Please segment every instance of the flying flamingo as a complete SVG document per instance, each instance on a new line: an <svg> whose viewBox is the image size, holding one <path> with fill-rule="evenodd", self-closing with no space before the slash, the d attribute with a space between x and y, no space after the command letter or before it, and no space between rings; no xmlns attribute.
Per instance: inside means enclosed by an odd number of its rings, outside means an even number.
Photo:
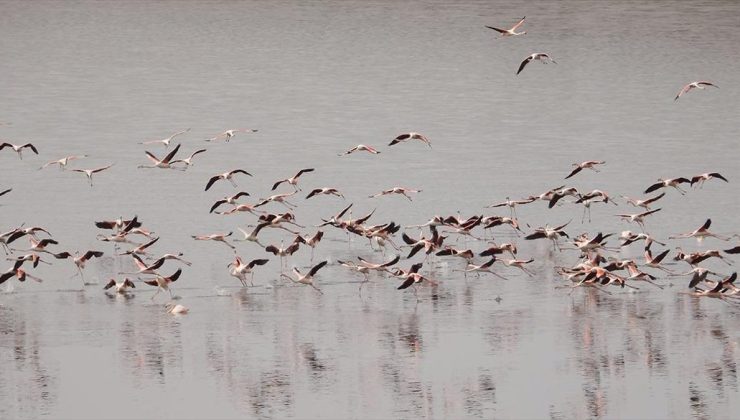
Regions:
<svg viewBox="0 0 740 420"><path fill-rule="evenodd" d="M192 153L191 154L188 158L182 159L176 159L171 161L170 164L173 165L177 163L184 163L186 168L193 165L192 160L195 156L201 153L206 152L206 149L199 149Z"/></svg>
<svg viewBox="0 0 740 420"><path fill-rule="evenodd" d="M0 145L0 150L7 147L12 148L18 155L19 159L23 160L22 159L22 152L24 148L28 148L32 151L37 155L38 155L38 151L37 149L33 144L29 143L24 144L20 145L16 145L5 142L1 144Z"/></svg>
<svg viewBox="0 0 740 420"><path fill-rule="evenodd" d="M147 144L151 144L162 143L167 149L169 146L171 141L176 137L182 134L186 133L190 131L190 128L187 128L187 129L177 132L168 137L163 139L155 140L141 142L138 144L149 145Z"/></svg>
<svg viewBox="0 0 740 420"><path fill-rule="evenodd" d="M502 29L491 26L487 26L485 27L496 31L502 34L502 37L516 36L523 35L527 33L526 31L516 32L516 31L524 22L526 17L522 17L512 28L508 29Z"/></svg>
<svg viewBox="0 0 740 420"><path fill-rule="evenodd" d="M67 165L70 161L85 158L89 155L71 155L73 156L68 156L60 159L48 162L39 168L39 170L44 169L49 166L56 164L59 165L59 170L65 170Z"/></svg>
<svg viewBox="0 0 740 420"><path fill-rule="evenodd" d="M375 148L361 144L360 144L342 153L337 155L340 156L351 154L358 151L363 151L368 152L372 154L378 154L382 153L378 151Z"/></svg>
<svg viewBox="0 0 740 420"><path fill-rule="evenodd" d="M525 67L530 61L538 60L544 64L551 62L557 65L557 62L551 58L548 54L544 53L533 53L522 61L518 70L516 74L518 75Z"/></svg>
<svg viewBox="0 0 740 420"><path fill-rule="evenodd" d="M162 159L159 159L151 153L147 151L144 152L153 164L153 166L140 165L138 168L150 168L173 169L184 170L184 168L176 168L171 166L170 162L177 152L178 152L181 145L179 143L175 148Z"/></svg>
<svg viewBox="0 0 740 420"><path fill-rule="evenodd" d="M674 99L676 102L680 97L693 89L698 89L702 90L709 86L717 88L719 87L708 81L696 81L688 84L683 87L679 92Z"/></svg>
<svg viewBox="0 0 740 420"><path fill-rule="evenodd" d="M286 182L295 188L295 192L300 191L300 189L297 185L299 177L304 173L313 172L315 168L309 168L305 169L302 169L292 177L278 181L273 185L271 190L273 191L281 184Z"/></svg>
<svg viewBox="0 0 740 420"><path fill-rule="evenodd" d="M204 140L208 142L213 142L219 139L224 138L226 142L229 142L231 138L235 136L238 133L253 133L259 131L255 129L231 129L223 132L209 139Z"/></svg>
<svg viewBox="0 0 740 420"><path fill-rule="evenodd" d="M236 183L234 182L232 178L234 175L239 173L247 175L251 177L252 175L246 171L242 169L236 169L220 174L216 175L210 178L205 188L205 191L208 191L215 182L219 180L226 180L230 181L233 186L237 187Z"/></svg>
<svg viewBox="0 0 740 420"><path fill-rule="evenodd" d="M82 173L84 173L87 177L90 183L90 186L93 187L93 180L92 178L93 174L101 172L106 170L112 167L115 164L110 164L110 165L102 167L91 169L72 169L72 171Z"/></svg>
<svg viewBox="0 0 740 420"><path fill-rule="evenodd" d="M419 133L413 132L405 133L399 135L390 142L388 146L392 146L399 143L404 142L411 140L417 140L423 142L431 148L431 143L428 138L423 135Z"/></svg>

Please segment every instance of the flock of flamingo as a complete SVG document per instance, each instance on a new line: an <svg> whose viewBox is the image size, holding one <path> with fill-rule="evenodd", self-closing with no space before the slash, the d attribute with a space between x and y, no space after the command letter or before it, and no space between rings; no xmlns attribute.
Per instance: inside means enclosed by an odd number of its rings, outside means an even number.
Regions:
<svg viewBox="0 0 740 420"><path fill-rule="evenodd" d="M573 265L555 267L565 283L555 287L572 289L586 287L611 295L610 287L638 289L636 284L643 283L662 289L658 275L688 276L688 293L696 297L716 298L728 303L740 304L740 287L734 285L738 274L723 275L699 266L711 257L728 263L725 256L740 253L740 246L729 246L686 254L679 247L673 260L687 265L687 272L676 272L663 265L670 252L665 241L692 238L701 242L708 237L728 243L732 238L711 232L709 219L696 229L659 240L646 231L645 221L660 214L661 208L652 207L671 191L686 195L682 185L698 188L708 181L730 182L718 172L709 172L694 176L663 179L646 187L643 194L660 193L642 198L621 197L625 203L639 209L637 213L622 213L615 215L640 227L641 232L581 234L573 237L566 232L570 222L554 227L548 225L525 232L516 214L516 207L544 201L550 209L568 203L583 206L582 221L591 220L591 205L599 203L618 205L617 200L602 190L582 191L564 185L518 200L507 199L486 208L509 208L509 215L435 216L425 223L403 227L393 221L369 225L375 211L353 219L350 204L321 221L312 235L302 232L294 214L301 189L298 184L311 175L315 168L302 168L290 177L275 181L270 191L287 190L249 203L250 192L240 191L216 201L209 210L211 214L226 215L238 212L249 212L256 220L250 231L238 228L243 236L234 238L234 232L193 235L193 240L219 242L229 248L228 274L238 279L244 288L254 284L255 270L269 262L268 258L244 259L234 242L253 242L251 251L271 254L280 260L280 279L309 287L323 294L316 281L321 269L330 263L326 258L313 265L314 255L325 233L321 228L335 228L345 233L367 239L371 248L385 253L389 246L394 250L393 257L374 262L358 256L355 262L339 260L335 263L362 276L359 293L372 272L398 279L397 290L412 289L417 297L419 287L438 285L438 281L422 271L429 258L458 258L463 276L487 274L504 280L506 276L496 266L512 267L529 276L535 275L530 266L534 259L519 259L517 245L485 239L489 230L506 225L525 241L548 240L556 252L566 247L580 251L580 257ZM106 293L128 294L142 283L156 288L153 299L162 291L170 295L165 311L174 314L187 314L188 308L174 302L171 287L183 273L182 266L167 276L160 271L169 260L186 267L191 265L181 253L151 254L150 249L160 240L134 216L128 220L120 219L94 222L101 232L96 238L102 242L113 242L114 254L132 258L136 271L122 272L105 282ZM44 259L71 260L85 286L84 271L87 261L104 256L104 251L68 252L53 249L59 244L44 227L22 225L0 233L0 244L13 265L0 275L0 285L12 279L43 281L29 272L40 264L52 264ZM138 168L186 171L206 149L200 147L185 158L177 158L181 143L170 149L175 138L189 133L187 128L162 139L140 142L145 146L162 145L167 153L161 159L148 150L144 152L151 163ZM217 182L226 181L237 189L236 178L253 176L246 169L237 168L204 179L206 192ZM288 259L302 247L311 248L311 267L305 272L296 267L286 272ZM410 142L433 149L430 140L423 134L409 131L392 139L388 147ZM260 240L262 229L280 229L289 235L288 245L263 244ZM644 260L615 258L613 252L633 244L644 246ZM584 174L584 170L598 171L605 161L591 160L574 164L564 179ZM394 186L370 196L399 195L411 201L421 190ZM313 187L303 200L323 196L346 197L337 187ZM11 149L22 160L24 150L39 155L36 145L1 142L0 151ZM230 129L204 140L208 142L229 141L241 133L256 133L255 129ZM55 165L61 170L88 156L81 153L45 163L39 170ZM445 240L451 235L458 235L482 245L478 250L457 248ZM547 53L533 53L522 61L516 73L520 74L531 61L556 63ZM88 169L72 168L68 170L84 174L92 188L94 175L110 169L110 165ZM676 96L676 101L691 90L717 86L706 80L688 83ZM359 144L337 155L342 156L355 153L381 154L375 147ZM525 35L517 30L526 22L524 17L510 29L489 28L506 37ZM418 229L423 231L415 238L401 229ZM29 241L29 248L15 248L24 236ZM606 246L609 238L621 241L618 247ZM285 212L264 210L280 205ZM424 254L423 261L410 262L420 254ZM4 189L0 197L11 193L13 189ZM399 233L403 245L395 243Z"/></svg>

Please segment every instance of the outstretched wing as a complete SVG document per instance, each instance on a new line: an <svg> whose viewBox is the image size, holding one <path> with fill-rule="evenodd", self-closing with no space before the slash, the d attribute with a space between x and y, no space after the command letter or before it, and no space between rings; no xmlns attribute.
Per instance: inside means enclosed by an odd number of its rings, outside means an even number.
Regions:
<svg viewBox="0 0 740 420"><path fill-rule="evenodd" d="M576 174L581 171L582 171L582 167L578 166L577 166L569 175L564 178L567 179L568 179Z"/></svg>
<svg viewBox="0 0 740 420"><path fill-rule="evenodd" d="M162 162L165 163L169 163L174 157L179 150L181 144L178 144L170 153L166 155Z"/></svg>
<svg viewBox="0 0 740 420"><path fill-rule="evenodd" d="M507 32L506 30L500 29L495 27L489 26L486 25L485 27L496 31L502 34Z"/></svg>
<svg viewBox="0 0 740 420"><path fill-rule="evenodd" d="M520 65L516 74L518 75L532 59L532 57L530 56L523 60Z"/></svg>
<svg viewBox="0 0 740 420"><path fill-rule="evenodd" d="M209 180L205 188L205 191L208 191L213 184L220 179L220 175L216 175L209 179Z"/></svg>
<svg viewBox="0 0 740 420"><path fill-rule="evenodd" d="M313 276L322 268L329 262L325 260L316 265L310 270L308 274L309 276Z"/></svg>

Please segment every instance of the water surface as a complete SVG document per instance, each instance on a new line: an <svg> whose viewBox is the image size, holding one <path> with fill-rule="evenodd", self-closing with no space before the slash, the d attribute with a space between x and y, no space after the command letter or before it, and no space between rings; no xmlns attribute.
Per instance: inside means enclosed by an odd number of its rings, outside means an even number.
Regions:
<svg viewBox="0 0 740 420"><path fill-rule="evenodd" d="M0 200L0 231L22 224L46 226L60 243L56 250L101 249L108 254L85 269L87 278L100 284L83 288L69 260L32 271L45 282L16 284L0 295L0 417L373 417L729 418L740 409L737 374L739 309L723 302L698 300L682 294L688 279L662 279L665 291L641 285L637 292L612 289L613 295L559 289L553 266L576 262L575 252L553 253L546 242L526 243L506 229L494 230L497 241L517 241L522 258L535 257L533 278L512 269L496 269L509 279L462 277L458 260L439 260L425 269L441 286L420 289L419 297L395 290L398 280L374 275L358 297L359 277L332 263L316 279L324 294L280 282L277 258L256 271L255 286L243 290L225 268L232 256L224 245L191 241L190 235L232 230L255 222L251 215L208 215L212 202L236 190L224 182L202 192L211 175L241 166L255 176L236 181L255 198L268 196L271 183L308 166L317 170L303 178L302 187L337 186L348 198L298 199L297 222L311 226L353 201L354 218L377 208L370 223L418 224L435 214L495 214L483 207L506 197L519 198L560 185L572 162L595 158L608 161L600 174L586 171L571 180L576 188L636 196L657 178L721 171L732 183L711 182L683 197L670 190L647 227L658 238L694 229L710 216L718 233L737 234L738 135L737 54L740 5L732 2L362 2L4 2L0 2L0 122L0 139L34 142L42 155L0 153L0 189L15 188ZM172 288L192 313L178 318L163 313L166 298L141 283L130 298L106 296L100 283L131 263L97 240L93 221L136 215L161 237L155 253L182 251L193 264ZM612 216L631 207L593 207L593 222L581 224L581 208L567 205L551 210L539 203L517 209L521 220L532 227L573 221L569 233L638 230ZM183 152L208 147L188 172L137 170L146 149L162 155L162 146L146 148L135 143L191 127L180 139ZM359 238L348 244L344 233L330 230L316 252L317 259L384 258ZM36 169L46 161L84 152L92 156L75 167L116 164L89 189L82 174ZM527 36L501 40L483 25L508 26L525 14ZM259 133L238 136L227 145L202 142L225 128L257 127ZM422 189L412 203L400 197L366 198L395 184ZM404 131L421 131L432 140L433 150L419 144L385 145ZM692 92L674 104L673 97L686 82L712 79L721 89ZM521 59L536 50L551 53L558 65L532 64L515 77ZM381 155L335 156L360 142L381 148ZM257 245L241 243L238 252L248 260L266 255ZM701 246L692 241L672 242L689 250L727 246L710 239ZM264 243L292 240L285 232L268 231ZM302 249L288 264L307 266L310 252ZM637 245L620 256L640 258ZM708 267L725 272L735 268L709 262Z"/></svg>

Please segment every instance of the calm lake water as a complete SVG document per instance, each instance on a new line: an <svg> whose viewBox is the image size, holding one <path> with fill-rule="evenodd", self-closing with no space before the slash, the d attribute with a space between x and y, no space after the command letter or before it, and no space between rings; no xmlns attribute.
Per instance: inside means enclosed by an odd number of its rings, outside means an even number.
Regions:
<svg viewBox="0 0 740 420"><path fill-rule="evenodd" d="M435 214L508 214L508 210L482 208L494 202L536 194L562 184L572 162L598 158L608 161L600 173L585 171L568 181L576 188L636 196L656 179L719 171L731 182L712 181L684 196L670 190L646 226L656 238L693 230L711 216L714 231L728 236L740 232L738 88L739 2L466 2L339 1L335 2L0 2L0 122L0 140L35 143L41 155L0 152L0 189L14 188L0 199L0 232L24 223L47 227L59 242L54 251L100 249L107 255L86 267L86 279L97 284L83 287L70 260L32 270L44 283L8 281L0 294L0 418L68 417L531 418L731 418L740 412L737 365L740 358L740 308L717 300L700 300L684 294L688 278L660 278L664 291L639 283L636 291L613 288L611 296L578 288L570 294L552 268L577 262L576 251L552 252L548 241L523 241L507 228L493 230L497 241L517 241L520 258L534 257L534 277L501 266L495 270L507 278L461 276L459 259L437 259L423 270L441 283L437 289L397 291L398 280L375 274L358 295L360 277L335 263L346 258L384 259L363 240L329 228L315 255L331 262L316 278L324 294L281 282L277 257L256 270L255 286L243 289L226 268L233 255L223 244L192 241L189 235L231 231L255 223L255 216L208 214L212 202L237 190L224 181L203 192L208 177L240 166L254 175L236 180L255 199L269 195L272 183L308 166L317 170L301 178L302 189L334 185L348 197L295 198L297 222L311 227L352 201L354 218L376 209L369 223L420 224ZM128 298L103 294L102 285L119 270L131 268L130 257L113 257L113 246L96 241L95 221L135 215L161 238L152 253L181 252L192 262L172 289L191 313L175 317L163 312L168 298L141 282ZM640 230L613 215L634 210L620 202L620 207L594 205L592 223L581 223L581 208L569 204L550 210L541 202L517 208L524 230L571 221L569 234ZM184 129L181 155L206 146L187 172L135 169L146 162L144 149L161 156L164 147L136 144ZM72 154L91 155L71 166L84 169L115 162L113 169L96 175L93 189L79 173L37 169L45 162ZM417 143L386 147L391 138L405 131L419 131L431 138L433 149ZM423 189L412 202L397 196L369 199L369 195L397 185ZM509 27L526 14L525 36L502 39L483 25ZM674 102L678 89L693 80L713 80L721 89L694 91ZM227 128L259 128L225 143L202 142ZM521 59L539 51L551 54L558 64L533 63L515 77ZM710 239L700 245L691 240L669 242L690 251L738 244ZM358 143L379 147L381 154L336 155ZM239 243L237 252L248 260L266 256L254 243ZM287 232L271 229L260 236L265 244L293 240ZM310 251L302 248L287 264L308 266ZM621 250L620 257L642 258L639 245ZM733 267L710 261L705 266L726 274L737 268ZM457 245L483 249L485 244L459 238ZM162 273L174 272L178 264L167 262Z"/></svg>

